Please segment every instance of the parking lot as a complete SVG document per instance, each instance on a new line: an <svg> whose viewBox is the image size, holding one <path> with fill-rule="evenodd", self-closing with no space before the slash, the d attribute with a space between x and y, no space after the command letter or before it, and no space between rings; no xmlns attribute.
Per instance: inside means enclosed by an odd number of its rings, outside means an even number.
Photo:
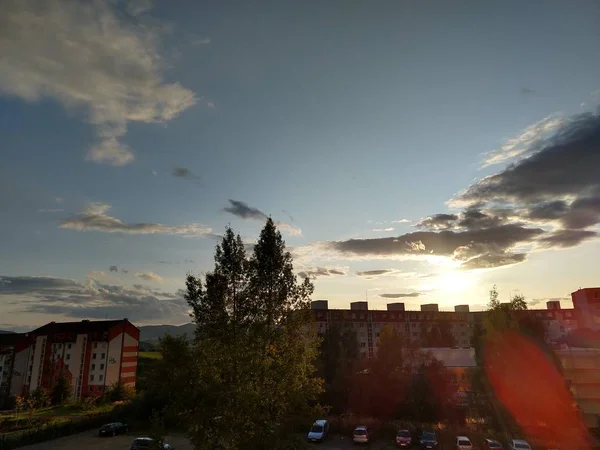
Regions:
<svg viewBox="0 0 600 450"><path fill-rule="evenodd" d="M134 438L144 436L133 433L126 435L120 435L113 437L98 437L95 430L85 432L20 448L28 450L129 450L129 449ZM177 435L166 437L165 442L170 444L176 450L192 450L192 446L186 436Z"/></svg>
<svg viewBox="0 0 600 450"><path fill-rule="evenodd" d="M331 450L358 449L362 448L374 450L390 450L396 448L393 440L387 439L374 439L371 443L363 445L355 444L350 436L331 435L325 442L319 443L312 443L308 445L313 449ZM414 448L418 448L416 445Z"/></svg>

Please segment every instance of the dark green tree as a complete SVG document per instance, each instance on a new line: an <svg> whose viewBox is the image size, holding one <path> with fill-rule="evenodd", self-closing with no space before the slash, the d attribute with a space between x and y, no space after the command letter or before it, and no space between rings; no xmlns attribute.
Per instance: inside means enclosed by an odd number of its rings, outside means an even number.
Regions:
<svg viewBox="0 0 600 450"><path fill-rule="evenodd" d="M272 220L268 219L250 258L246 256L242 239L229 229L216 249L214 270L202 278L188 275L186 298L191 307L194 320L197 324L196 339L191 350L193 354L189 359L194 364L193 391L185 396L192 402L185 403L190 423L190 435L197 449L208 448L216 443L225 449L288 448L292 429L297 421L315 415L315 410L311 406L321 389L321 380L315 376L316 338L312 324L309 298L313 289L309 279L299 285L293 272L292 257L285 249L285 243Z"/></svg>
<svg viewBox="0 0 600 450"><path fill-rule="evenodd" d="M70 398L72 393L72 387L70 382L68 378L65 373L61 373L58 377L58 379L55 384L52 388L50 392L50 401L52 405L59 405L63 404L66 400Z"/></svg>

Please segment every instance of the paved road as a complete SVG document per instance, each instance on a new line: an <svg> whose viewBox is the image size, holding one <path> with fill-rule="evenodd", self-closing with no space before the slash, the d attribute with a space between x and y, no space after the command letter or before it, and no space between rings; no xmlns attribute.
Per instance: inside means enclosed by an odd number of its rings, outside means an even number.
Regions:
<svg viewBox="0 0 600 450"><path fill-rule="evenodd" d="M112 437L105 437L101 438L94 434L94 430L85 432L65 437L24 447L21 449L28 450L129 450L134 437L140 437L134 433ZM175 450L192 450L192 446L186 437L178 435L167 437L164 441L172 445Z"/></svg>
<svg viewBox="0 0 600 450"><path fill-rule="evenodd" d="M358 445L354 443L351 437L335 435L331 435L324 443L310 443L311 450L340 450L353 449L358 450L362 449L377 450L390 450L396 448L393 440L388 440L378 439L367 445Z"/></svg>

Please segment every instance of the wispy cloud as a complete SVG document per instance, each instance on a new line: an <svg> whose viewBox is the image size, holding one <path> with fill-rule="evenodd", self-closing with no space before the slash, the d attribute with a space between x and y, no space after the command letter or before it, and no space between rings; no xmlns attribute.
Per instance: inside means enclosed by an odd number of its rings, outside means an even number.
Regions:
<svg viewBox="0 0 600 450"><path fill-rule="evenodd" d="M553 114L524 129L516 136L510 139L498 149L486 155L483 165L485 167L504 162L508 160L529 154L534 151L538 145L543 145L543 139L547 137L565 123L564 118L558 114Z"/></svg>
<svg viewBox="0 0 600 450"><path fill-rule="evenodd" d="M45 0L33 1L7 0L2 3L0 46L2 53L0 60L0 93L35 102L49 97L70 110L83 110L96 131L97 142L89 148L86 159L93 162L122 166L134 161L134 151L121 140L126 134L129 122L153 123L170 121L196 103L195 93L177 83L164 82L163 73L166 65L160 52L162 27L156 19L145 21L139 16L151 7L151 2L139 0L128 3L129 20L122 19L117 12L115 2L102 1L84 2L65 0Z"/></svg>
<svg viewBox="0 0 600 450"><path fill-rule="evenodd" d="M418 292L412 292L410 293L388 293L380 294L380 297L385 298L391 299L406 298L415 298L421 296L422 294Z"/></svg>
<svg viewBox="0 0 600 450"><path fill-rule="evenodd" d="M161 283L163 282L163 278L157 274L152 272L146 272L144 273L137 273L136 272L135 277L148 281L151 281Z"/></svg>
<svg viewBox="0 0 600 450"><path fill-rule="evenodd" d="M205 236L211 233L212 229L199 224L189 224L176 226L150 222L132 223L128 223L107 214L111 207L110 205L101 203L91 203L81 213L60 222L59 228L70 229L80 231L96 231L112 233L115 232L129 234L155 234L178 235L185 237L196 237Z"/></svg>
<svg viewBox="0 0 600 450"><path fill-rule="evenodd" d="M40 213L53 213L64 212L64 209L54 208L45 208L37 210Z"/></svg>
<svg viewBox="0 0 600 450"><path fill-rule="evenodd" d="M226 206L223 210L237 217L244 219L248 219L261 221L265 221L270 217L258 208L253 207L242 201L229 199L229 206ZM276 221L275 223L279 229L288 234L294 236L298 236L302 235L301 229L293 225L284 222Z"/></svg>
<svg viewBox="0 0 600 450"><path fill-rule="evenodd" d="M391 232L395 230L396 229L392 227L389 227L385 228L378 228L371 230L374 232Z"/></svg>
<svg viewBox="0 0 600 450"><path fill-rule="evenodd" d="M313 267L311 268L306 268L299 272L298 275L301 278L308 278L315 279L319 277L336 275L340 276L344 276L347 272L347 268L341 268L333 267L335 268L323 267Z"/></svg>
<svg viewBox="0 0 600 450"><path fill-rule="evenodd" d="M190 169L183 167L174 167L172 171L172 174L174 177L188 180L193 181L197 183L201 183L201 178L190 170Z"/></svg>
<svg viewBox="0 0 600 450"><path fill-rule="evenodd" d="M212 40L210 37L192 37L191 44L195 46L198 46L207 45L211 44Z"/></svg>

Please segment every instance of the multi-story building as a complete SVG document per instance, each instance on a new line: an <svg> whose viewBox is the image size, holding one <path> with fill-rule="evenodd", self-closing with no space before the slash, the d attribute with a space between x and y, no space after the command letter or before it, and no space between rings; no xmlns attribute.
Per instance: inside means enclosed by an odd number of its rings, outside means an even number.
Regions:
<svg viewBox="0 0 600 450"><path fill-rule="evenodd" d="M341 328L354 330L357 334L359 349L362 356L373 357L377 349L376 343L382 328L386 325L390 325L397 331L403 334L407 340L418 345L428 345L421 339L433 330L442 330L452 335L455 348L470 348L475 325L483 319L484 311L470 311L468 305L456 305L453 311L440 311L437 304L422 305L420 311L405 310L405 303L389 303L386 310L370 310L366 301L351 302L350 309L329 309L327 300L312 301L312 305L318 333L324 333L335 324ZM580 319L582 312L579 308L562 309L559 302L549 301L545 310L530 310L520 313L531 315L542 322L546 329L546 338L550 343L558 340L581 326Z"/></svg>
<svg viewBox="0 0 600 450"><path fill-rule="evenodd" d="M14 352L13 350L16 343L21 337L21 335L16 333L1 333L0 336L0 403L10 392L10 386L13 372L14 356Z"/></svg>
<svg viewBox="0 0 600 450"><path fill-rule="evenodd" d="M573 303L575 309L580 310L582 314L581 327L597 331L600 330L600 290L599 286L594 288L586 288L580 289L572 293L571 295Z"/></svg>
<svg viewBox="0 0 600 450"><path fill-rule="evenodd" d="M135 387L137 366L139 330L125 318L121 320L89 321L58 323L52 322L25 334L20 335L6 353L11 355L10 394L15 395L25 395L39 387L51 388L62 374L66 375L72 386L74 399L90 396L101 396L107 387L119 380L129 386Z"/></svg>
<svg viewBox="0 0 600 450"><path fill-rule="evenodd" d="M554 351L561 362L563 375L568 384L574 400L577 404L585 421L587 426L596 427L600 425L600 349L594 348L575 348L564 346Z"/></svg>

